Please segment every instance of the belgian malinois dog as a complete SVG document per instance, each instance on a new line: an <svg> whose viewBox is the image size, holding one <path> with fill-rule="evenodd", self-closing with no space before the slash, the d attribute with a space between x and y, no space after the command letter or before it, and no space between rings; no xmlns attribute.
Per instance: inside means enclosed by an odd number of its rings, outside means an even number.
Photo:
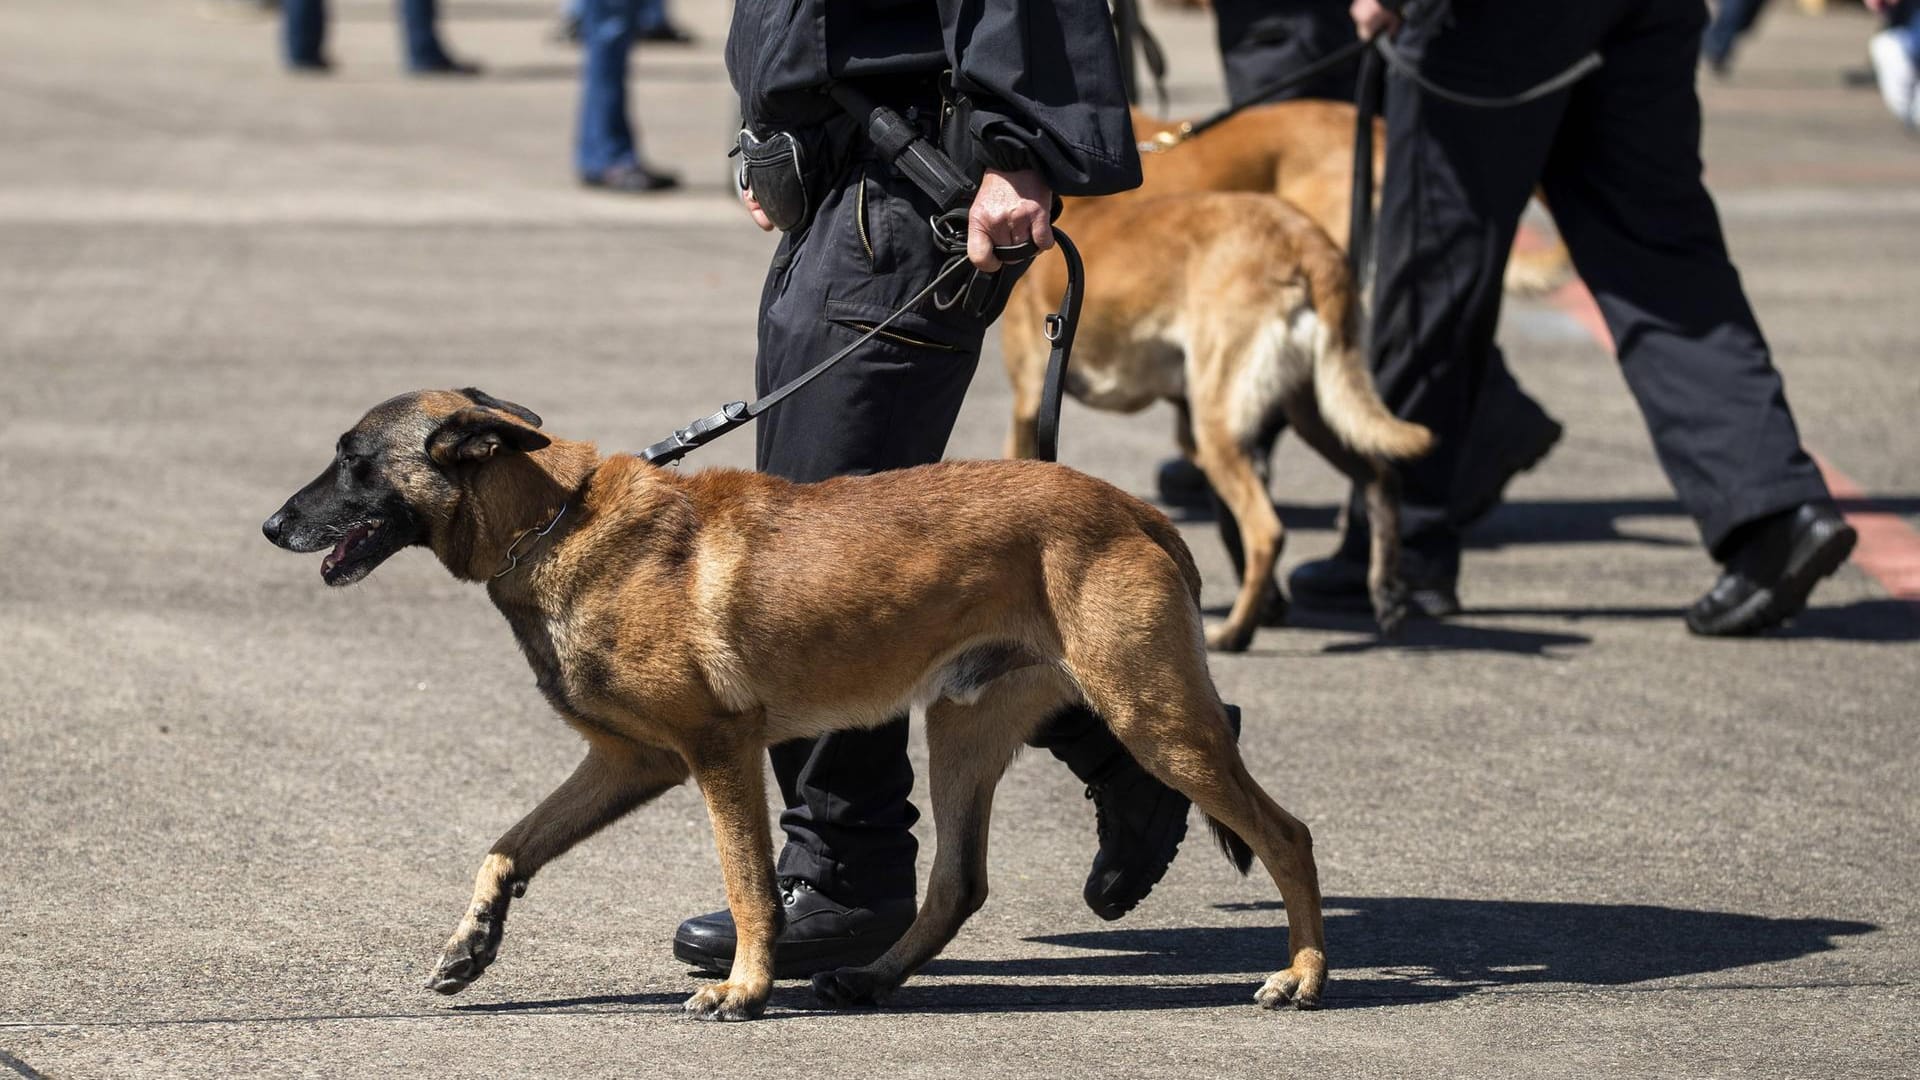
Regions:
<svg viewBox="0 0 1920 1080"><path fill-rule="evenodd" d="M835 1006L876 1003L937 954L985 899L988 822L995 785L1017 748L1059 707L1082 700L1099 713L1142 766L1195 801L1243 874L1257 853L1284 898L1290 962L1254 995L1264 1008L1317 1006L1326 979L1321 904L1309 832L1249 777L1206 664L1192 557L1164 515L1107 484L1058 465L1033 462L954 462L806 485L735 469L686 474L544 434L531 410L472 390L411 392L376 406L339 439L332 462L263 525L270 541L295 552L327 551L320 573L330 586L358 582L401 548L425 546L459 579L482 583L513 629L549 702L587 742L587 756L570 777L495 843L479 870L472 898L427 985L450 995L475 980L496 958L509 905L541 868L589 835L692 775L709 808L739 943L728 980L699 989L685 1005L699 1019L757 1018L769 1000L780 917L761 764L767 746L885 721L913 704L925 706L938 849L927 897L910 930L875 963L815 975L815 993Z"/></svg>
<svg viewBox="0 0 1920 1080"><path fill-rule="evenodd" d="M1177 440L1232 514L1243 582L1226 619L1207 633L1210 647L1232 652L1247 648L1259 625L1280 608L1274 573L1285 536L1269 492L1268 471L1274 433L1289 427L1325 459L1362 487L1372 524L1368 586L1381 632L1393 633L1407 614L1399 575L1397 475L1392 465L1427 453L1432 441L1428 429L1396 418L1381 401L1360 346L1362 309L1342 254L1323 230L1283 199L1256 193L1181 193L1158 198L1068 199L1068 217L1087 262L1087 289L1066 389L1085 405L1129 413L1166 399L1178 405ZM1041 331L1047 298L1065 285L1065 261L1047 252L1015 287L1002 320L1003 357L1014 389L1008 456L1031 457L1050 343Z"/></svg>

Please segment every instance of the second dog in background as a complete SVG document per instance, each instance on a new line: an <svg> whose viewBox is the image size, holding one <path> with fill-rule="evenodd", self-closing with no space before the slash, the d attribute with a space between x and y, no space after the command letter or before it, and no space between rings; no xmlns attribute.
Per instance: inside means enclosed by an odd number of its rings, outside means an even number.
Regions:
<svg viewBox="0 0 1920 1080"><path fill-rule="evenodd" d="M1163 399L1184 404L1187 422L1179 427L1183 446L1237 520L1243 561L1241 586L1226 620L1206 633L1210 648L1237 652L1248 647L1264 612L1277 609L1274 575L1284 530L1269 496L1265 435L1281 418L1335 467L1364 486L1374 527L1368 586L1381 631L1392 632L1406 614L1397 577L1397 507L1391 463L1420 456L1432 445L1427 429L1397 419L1382 404L1359 346L1362 311L1339 247L1297 208L1268 194L1203 193L1071 202L1071 222L1088 264L1088 285L1066 390L1086 405L1112 411L1135 412ZM1009 456L1031 457L1049 343L1040 331L1048 298L1064 286L1065 262L1050 252L1018 283L1003 318L1003 352L1015 395Z"/></svg>

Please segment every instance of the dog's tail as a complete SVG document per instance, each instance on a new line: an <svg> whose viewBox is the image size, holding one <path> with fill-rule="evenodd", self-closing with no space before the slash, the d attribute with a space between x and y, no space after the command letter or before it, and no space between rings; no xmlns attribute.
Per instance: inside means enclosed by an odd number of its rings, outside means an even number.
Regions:
<svg viewBox="0 0 1920 1080"><path fill-rule="evenodd" d="M1218 846L1241 875L1245 876L1249 873L1254 859L1254 852L1243 838L1209 815L1207 819L1208 826Z"/></svg>
<svg viewBox="0 0 1920 1080"><path fill-rule="evenodd" d="M1397 418L1384 406L1360 348L1362 311L1344 263L1335 251L1335 258L1303 258L1302 264L1319 324L1314 341L1314 378L1316 402L1326 424L1357 453L1397 461L1418 458L1432 449L1432 435L1427 428Z"/></svg>

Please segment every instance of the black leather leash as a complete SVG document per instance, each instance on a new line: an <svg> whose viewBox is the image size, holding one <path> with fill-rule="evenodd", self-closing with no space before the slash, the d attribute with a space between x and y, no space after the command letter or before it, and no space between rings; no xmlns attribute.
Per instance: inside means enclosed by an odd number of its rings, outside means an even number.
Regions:
<svg viewBox="0 0 1920 1080"><path fill-rule="evenodd" d="M751 403L740 401L729 402L715 413L695 421L664 439L645 448L639 455L646 461L657 464L674 464L693 450L749 423L833 367L926 299L963 264L950 262L913 297L865 332L857 339L793 380Z"/></svg>
<svg viewBox="0 0 1920 1080"><path fill-rule="evenodd" d="M929 220L936 244L949 255L944 265L919 292L853 341L798 377L753 402L735 401L642 450L639 456L654 464L673 464L692 451L756 419L849 356L930 297L938 310L989 301L993 276L975 270L966 256L967 212L977 187L915 128L891 109L876 104L850 88L836 88L833 97L865 124L869 140L877 152L944 209ZM1056 227L1052 234L1068 265L1068 279L1060 308L1046 317L1043 330L1051 346L1038 420L1037 444L1042 460L1055 460L1064 380L1084 293L1084 263L1070 238ZM1004 264L1024 263L1038 255L1038 247L1029 241L1016 245L994 246L995 256ZM967 282L951 292L942 292L942 287L966 270Z"/></svg>

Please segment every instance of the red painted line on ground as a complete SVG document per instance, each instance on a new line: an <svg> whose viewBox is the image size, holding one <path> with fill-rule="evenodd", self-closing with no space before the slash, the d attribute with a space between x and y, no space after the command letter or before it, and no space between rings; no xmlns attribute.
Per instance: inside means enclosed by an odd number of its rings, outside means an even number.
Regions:
<svg viewBox="0 0 1920 1080"><path fill-rule="evenodd" d="M1844 513L1860 536L1851 560L1879 583L1892 597L1907 601L1920 611L1920 534L1899 515L1871 508L1873 500L1859 486L1819 454L1813 456L1833 496L1858 508Z"/></svg>
<svg viewBox="0 0 1920 1080"><path fill-rule="evenodd" d="M1874 508L1871 497L1858 485L1821 456L1813 455L1833 496L1853 508L1842 513L1860 535L1851 561L1881 585L1891 597L1912 603L1920 611L1920 533L1895 513ZM1573 279L1552 294L1549 301L1580 326L1609 353L1613 353L1613 339L1590 292L1579 279Z"/></svg>

